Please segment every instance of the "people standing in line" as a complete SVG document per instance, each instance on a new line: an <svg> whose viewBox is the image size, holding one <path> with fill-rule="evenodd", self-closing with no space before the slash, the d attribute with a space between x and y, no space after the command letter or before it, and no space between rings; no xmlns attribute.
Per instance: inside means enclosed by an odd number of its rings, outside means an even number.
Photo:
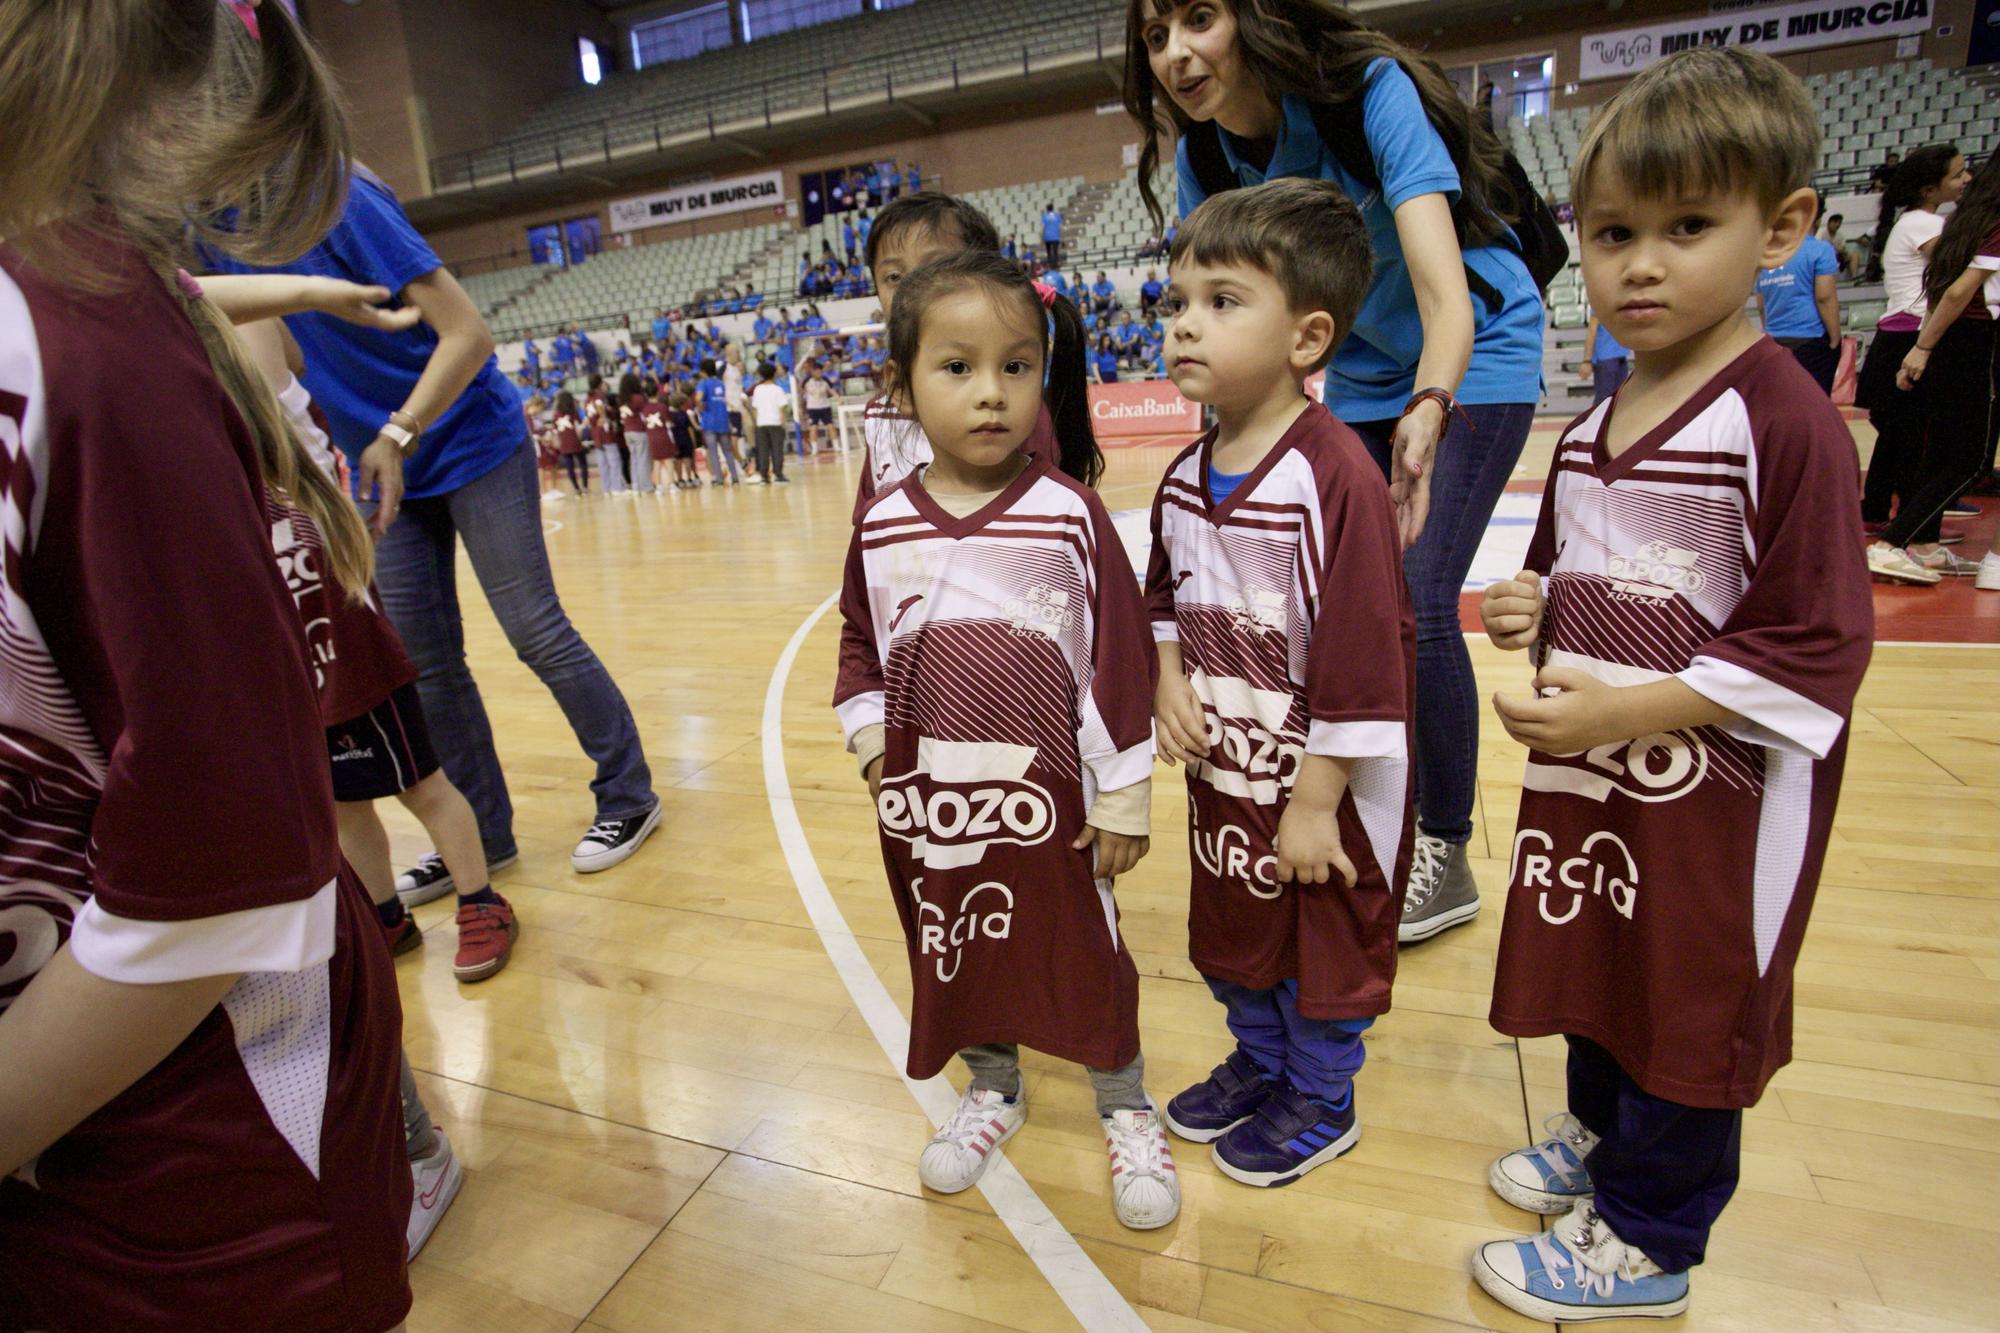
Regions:
<svg viewBox="0 0 2000 1333"><path fill-rule="evenodd" d="M616 420L615 406L600 377L592 374L589 378L584 406L587 429L606 494L626 498L630 496L622 434Z"/></svg>
<svg viewBox="0 0 2000 1333"><path fill-rule="evenodd" d="M1795 359L1754 327L1744 312L1759 270L1779 267L1811 229L1821 142L1817 114L1803 84L1773 59L1748 48L1695 47L1648 67L1598 112L1580 147L1573 177L1585 284L1593 306L1635 354L1634 373L1617 395L1564 430L1523 571L1486 589L1481 616L1493 645L1532 657L1492 704L1509 734L1527 748L1490 1021L1506 1038L1565 1038L1567 1102L1549 1137L1493 1161L1487 1182L1504 1201L1549 1218L1541 1235L1490 1240L1472 1256L1477 1285L1518 1315L1548 1323L1681 1314L1717 1221L1739 1184L1744 1115L1792 1056L1794 973L1830 839L1856 697L1873 647L1873 599L1854 550L1860 541L1855 450L1843 418Z"/></svg>
<svg viewBox="0 0 2000 1333"><path fill-rule="evenodd" d="M1877 435L1865 477L1861 509L1863 522L1879 534L1891 520L1893 508L1910 499L1923 453L1926 389L1899 387L1898 371L1915 342L1928 308L1923 274L1944 222L1938 211L1961 196L1970 174L1956 144L1944 143L1919 148L1898 166L1883 196L1871 262L1871 275L1885 284L1885 307L1857 379L1856 405L1867 410ZM1938 578L1900 548L1879 543L1870 546L1870 572L1899 583L1930 584Z"/></svg>
<svg viewBox="0 0 2000 1333"><path fill-rule="evenodd" d="M497 368L493 338L477 308L411 224L387 185L357 166L348 184L343 215L324 239L284 269L384 286L422 315L418 326L396 334L376 332L311 313L286 317L287 326L306 354L304 383L329 420L329 436L347 457L379 541L377 579L385 608L419 671L418 688L444 770L474 808L490 873L518 859L513 810L483 699L467 662L457 588L457 553L462 544L509 645L549 691L593 765L593 818L570 854L571 869L588 874L615 866L635 853L662 816L635 722L622 692L569 620L558 597L543 535L533 447L526 437L518 395ZM398 879L399 892L452 881L434 851ZM217 254L215 268L247 268ZM611 459L618 438L605 429Z"/></svg>
<svg viewBox="0 0 2000 1333"><path fill-rule="evenodd" d="M1830 397L1840 358L1841 321L1837 289L1840 262L1831 243L1816 236L1808 236L1785 264L1759 274L1755 292L1763 331L1789 350Z"/></svg>
<svg viewBox="0 0 2000 1333"><path fill-rule="evenodd" d="M558 453L574 492L580 497L589 494L590 457L584 441L584 424L574 395L566 389L555 395L551 426L556 438Z"/></svg>
<svg viewBox="0 0 2000 1333"><path fill-rule="evenodd" d="M1184 217L1212 193L1284 176L1333 179L1362 210L1374 252L1374 277L1361 311L1325 375L1325 403L1367 443L1399 504L1408 580L1418 629L1416 730L1419 837L1405 900L1405 944L1473 919L1480 901L1468 861L1478 756L1479 696L1459 619L1459 596L1482 535L1528 437L1541 391L1544 309L1513 224L1534 206L1510 183L1500 143L1480 126L1438 65L1361 22L1333 0L1261 0L1256 4L1197 3L1162 8L1151 0L1128 0L1125 102L1141 133L1140 190L1158 225L1166 216L1150 184L1161 155L1163 111L1177 129L1178 216ZM1319 120L1355 116L1359 131L1325 142Z"/></svg>
<svg viewBox="0 0 2000 1333"><path fill-rule="evenodd" d="M2000 436L2000 337L1996 337L1996 316L2000 316L2000 154L1994 154L1967 187L1931 249L1924 279L1928 311L1899 369L1898 386L1917 397L1922 411L1922 449L1897 513L1869 552L1870 569L1901 556L1936 576L1977 577L1984 586L2000 571L1991 552L1983 561L1960 558L1944 544L1941 520L1973 482L1991 470L1995 438Z"/></svg>

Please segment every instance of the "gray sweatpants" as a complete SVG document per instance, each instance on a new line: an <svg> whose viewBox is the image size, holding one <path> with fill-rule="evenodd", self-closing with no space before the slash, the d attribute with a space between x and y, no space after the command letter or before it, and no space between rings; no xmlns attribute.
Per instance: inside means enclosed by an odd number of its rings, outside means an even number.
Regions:
<svg viewBox="0 0 2000 1333"><path fill-rule="evenodd" d="M996 1091L1008 1096L1018 1095L1022 1087L1018 1045L1011 1043L989 1043L964 1048L959 1054L971 1072L971 1088ZM1143 1053L1123 1068L1104 1070L1086 1067L1094 1090L1099 1116L1108 1116L1115 1110L1145 1110L1150 1105L1143 1086L1144 1058Z"/></svg>
<svg viewBox="0 0 2000 1333"><path fill-rule="evenodd" d="M413 1160L431 1155L434 1145L434 1136L432 1120L418 1093L406 1055L399 1052L402 1111L405 1124L407 1156Z"/></svg>

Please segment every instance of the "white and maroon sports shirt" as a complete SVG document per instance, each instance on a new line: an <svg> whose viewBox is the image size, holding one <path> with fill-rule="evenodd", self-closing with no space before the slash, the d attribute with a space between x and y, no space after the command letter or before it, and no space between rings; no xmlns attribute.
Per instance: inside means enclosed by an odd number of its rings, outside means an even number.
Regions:
<svg viewBox="0 0 2000 1333"><path fill-rule="evenodd" d="M1388 1011L1412 841L1410 723L1414 684L1414 629L1388 487L1357 437L1327 409L1312 402L1226 502L1214 505L1206 487L1213 433L1194 443L1171 464L1155 498L1147 593L1155 639L1178 642L1191 685L1207 717L1210 756L1187 767L1191 856L1190 957L1203 974L1264 990L1296 978L1300 1013L1319 1019L1359 1019ZM1276 879L1275 836L1305 753L1354 761L1337 817L1342 847L1357 870L1357 884L1295 885Z"/></svg>
<svg viewBox="0 0 2000 1333"><path fill-rule="evenodd" d="M873 499L932 461L933 449L918 420L901 412L887 394L877 394L863 407L863 433L865 449L853 518L857 525ZM1054 437L1052 419L1045 404L1022 450L1032 458L1046 460L1053 468L1059 463L1059 449Z"/></svg>
<svg viewBox="0 0 2000 1333"><path fill-rule="evenodd" d="M78 267L112 275L111 292L80 292L0 247L0 953L0 1008L17 998L65 944L83 968L114 983L149 984L243 974L173 1053L0 1185L0 1327L221 1328L256 1319L306 1331L392 1326L409 1306L403 1254L410 1179L402 1148L395 1065L401 1023L393 973L364 893L339 855L325 746L300 619L274 561L250 435L214 376L186 312L132 250L101 232L74 231L62 240Z"/></svg>
<svg viewBox="0 0 2000 1333"><path fill-rule="evenodd" d="M1136 970L1121 936L1109 882L1094 880L1089 852L1071 850L1098 791L1117 791L1151 777L1151 703L1155 661L1137 585L1111 521L1094 491L1035 461L993 501L964 519L951 516L912 479L897 485L870 504L851 542L841 603L844 620L835 706L849 741L870 724L885 726L886 753L876 814L889 880L904 925L914 986L909 1073L928 1078L964 1046L1016 1041L1095 1068L1122 1068L1139 1053Z"/></svg>
<svg viewBox="0 0 2000 1333"><path fill-rule="evenodd" d="M1748 1107L1790 1055L1792 972L1814 896L1843 772L1849 711L1871 654L1872 600L1860 549L1857 459L1839 412L1785 350L1766 337L1718 374L1673 415L1613 459L1604 447L1617 397L1581 416L1562 436L1527 565L1545 573L1547 607L1537 653L1544 665L1576 668L1617 687L1675 678L1739 716L1741 722L1640 737L1565 757L1530 753L1523 784L1492 1012L1493 1025L1512 1036L1577 1034L1599 1043L1650 1094L1692 1106Z"/></svg>

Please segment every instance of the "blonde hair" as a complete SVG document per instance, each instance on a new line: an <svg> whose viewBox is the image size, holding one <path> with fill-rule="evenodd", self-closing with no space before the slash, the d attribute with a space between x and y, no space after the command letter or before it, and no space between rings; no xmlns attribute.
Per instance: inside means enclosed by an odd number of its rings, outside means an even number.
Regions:
<svg viewBox="0 0 2000 1333"><path fill-rule="evenodd" d="M1644 199L1707 193L1753 194L1764 211L1773 212L1786 196L1808 184L1820 158L1821 137L1816 111L1802 83L1773 58L1750 49L1699 47L1675 54L1645 70L1600 109L1585 132L1572 172L1572 202L1579 215L1589 207L1590 190L1605 183L1604 171Z"/></svg>
<svg viewBox="0 0 2000 1333"><path fill-rule="evenodd" d="M283 263L311 248L342 215L350 160L346 118L326 68L280 4L259 7L260 43L211 0L0 0L0 125L7 126L8 148L0 163L0 241L81 292L110 292L125 276L83 268L71 243L79 229L112 231L139 249L157 279L176 291L175 271L195 237L251 262ZM304 450L275 396L220 309L191 295L184 302L216 376L250 430L263 483L313 519L323 535L330 571L353 597L362 595L372 574L373 548L358 512Z"/></svg>

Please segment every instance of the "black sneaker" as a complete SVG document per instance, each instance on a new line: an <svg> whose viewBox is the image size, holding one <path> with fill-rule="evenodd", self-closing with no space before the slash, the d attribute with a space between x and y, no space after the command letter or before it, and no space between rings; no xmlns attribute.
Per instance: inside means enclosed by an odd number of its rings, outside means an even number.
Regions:
<svg viewBox="0 0 2000 1333"><path fill-rule="evenodd" d="M662 812L662 804L657 802L647 813L616 820L601 820L591 826L572 853L572 866L578 873L593 873L616 866L633 855L657 826Z"/></svg>
<svg viewBox="0 0 2000 1333"><path fill-rule="evenodd" d="M455 884L452 876L437 853L433 851L424 855L412 868L398 876L395 887L396 895L407 909L435 900L454 890ZM520 854L516 851L488 864L489 875L518 861Z"/></svg>
<svg viewBox="0 0 2000 1333"><path fill-rule="evenodd" d="M1178 1138L1198 1143L1209 1143L1254 1114L1271 1094L1277 1082L1264 1074L1253 1058L1239 1047L1202 1082L1182 1091L1169 1102L1162 1119Z"/></svg>
<svg viewBox="0 0 2000 1333"><path fill-rule="evenodd" d="M1256 1113L1214 1141L1210 1150L1214 1164L1225 1175L1241 1183L1266 1188L1286 1185L1356 1146L1360 1133L1352 1092L1345 1108L1336 1109L1324 1102L1305 1096L1287 1082L1275 1088Z"/></svg>

